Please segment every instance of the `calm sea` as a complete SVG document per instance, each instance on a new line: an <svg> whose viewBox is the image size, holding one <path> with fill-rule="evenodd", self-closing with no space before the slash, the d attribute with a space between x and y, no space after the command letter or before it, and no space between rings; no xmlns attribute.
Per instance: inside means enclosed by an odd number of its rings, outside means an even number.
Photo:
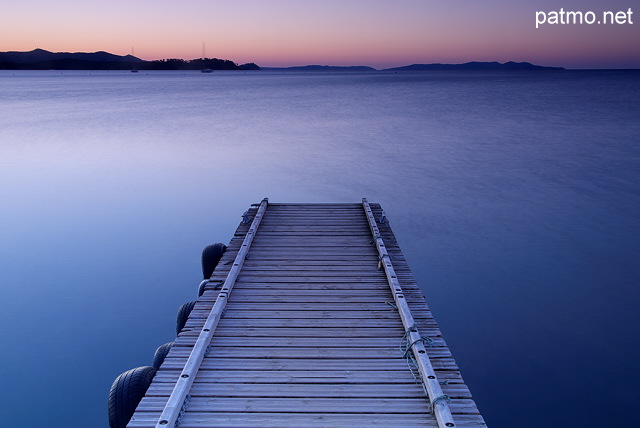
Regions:
<svg viewBox="0 0 640 428"><path fill-rule="evenodd" d="M2 427L107 427L106 396L113 379L124 370L150 363L155 347L174 338L177 307L195 297L200 277L200 250L209 243L229 241L247 206L266 197L275 202L358 202L363 197L382 204L480 409L491 427L592 427L636 425L640 358L640 73L569 71L561 73L444 73L402 74L244 73L14 72L0 71L0 366Z"/></svg>

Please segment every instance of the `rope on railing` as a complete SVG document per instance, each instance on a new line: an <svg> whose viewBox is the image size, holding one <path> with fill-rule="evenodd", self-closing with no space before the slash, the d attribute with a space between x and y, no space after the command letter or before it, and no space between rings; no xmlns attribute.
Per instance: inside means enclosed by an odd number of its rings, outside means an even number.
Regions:
<svg viewBox="0 0 640 428"><path fill-rule="evenodd" d="M379 256L378 269L384 268L385 273L394 298L395 304L404 326L406 339L410 345L405 355L411 350L416 362L422 383L430 401L430 408L435 415L439 428L451 428L455 426L448 402L450 398L443 393L441 387L427 353L425 343L431 340L420 335L417 328L411 311L407 303L389 255L369 203L363 198L362 203ZM382 224L386 221L386 216L380 218Z"/></svg>

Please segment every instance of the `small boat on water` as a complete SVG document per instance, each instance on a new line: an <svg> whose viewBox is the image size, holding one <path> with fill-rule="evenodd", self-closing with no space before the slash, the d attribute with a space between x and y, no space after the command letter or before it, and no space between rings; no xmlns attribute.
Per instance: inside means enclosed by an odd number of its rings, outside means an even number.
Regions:
<svg viewBox="0 0 640 428"><path fill-rule="evenodd" d="M135 59L134 53L134 49L132 45L131 52L132 61L131 65L132 67L130 71L133 73L138 73L139 71L136 67L135 63L133 59Z"/></svg>
<svg viewBox="0 0 640 428"><path fill-rule="evenodd" d="M202 62L203 68L201 69L201 73L212 73L213 71L212 69L205 67L206 61L205 47L205 43L203 41L202 48Z"/></svg>

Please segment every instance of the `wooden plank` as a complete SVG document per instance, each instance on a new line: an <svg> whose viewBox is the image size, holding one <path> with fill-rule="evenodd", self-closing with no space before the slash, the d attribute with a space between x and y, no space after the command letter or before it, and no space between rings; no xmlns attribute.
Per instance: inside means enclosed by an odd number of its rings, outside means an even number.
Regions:
<svg viewBox="0 0 640 428"><path fill-rule="evenodd" d="M236 298L237 299L230 298L228 303L239 304L259 304L263 305L280 304L300 304L302 309L319 310L331 310L334 304L336 310L348 310L381 311L388 310L390 306L385 303L391 298L386 299L382 297L378 298L374 296L355 296L351 297L333 296L312 295L300 296L295 295L287 296L285 292L280 295L265 295L249 297L248 296L244 299ZM421 302L419 298L407 299L408 302L414 301Z"/></svg>
<svg viewBox="0 0 640 428"><path fill-rule="evenodd" d="M193 385L189 395L193 397L252 397L313 398L412 398L425 399L424 391L421 386L411 379L404 382L382 383L331 383L327 382L301 383L277 383L213 382L211 378L205 377L200 377ZM167 382L156 382L148 391L147 396L169 396L175 379ZM471 399L470 393L465 385L458 384L450 386L448 396L453 399Z"/></svg>
<svg viewBox="0 0 640 428"><path fill-rule="evenodd" d="M266 238L272 236L283 236L294 237L299 235L304 236L346 236L344 235L363 237L370 239L370 232L365 224L359 224L336 226L337 225L329 226L291 225L285 223L278 225L266 225L261 230L259 235L260 239Z"/></svg>
<svg viewBox="0 0 640 428"><path fill-rule="evenodd" d="M290 280L276 282L244 280L242 285L243 289L266 289L270 288L289 289L301 288L329 290L341 289L378 290L388 289L388 286L382 281L357 282L329 281L328 279L323 281L310 281L305 283L298 281L288 281ZM216 285L211 285L211 289Z"/></svg>
<svg viewBox="0 0 640 428"><path fill-rule="evenodd" d="M278 302L237 302L230 299L226 309L257 310L265 309L276 310L290 310L292 302L296 304L296 308L302 310L324 311L328 310L357 311L383 311L388 310L389 306L383 301L372 303L363 302L359 303L355 302L330 302L302 303L298 301L289 300L288 303ZM402 334L405 334L403 329Z"/></svg>
<svg viewBox="0 0 640 428"><path fill-rule="evenodd" d="M392 359L388 360L363 358L357 359L348 359L276 358L267 359L261 358L219 358L208 357L203 360L201 369L232 370L281 370L285 371L296 370L363 370L367 371L396 369L404 371L408 370L406 361L402 359ZM453 358L434 358L433 365L436 370L459 370ZM166 359L162 367L170 370L178 369L183 366L186 358L177 358Z"/></svg>
<svg viewBox="0 0 640 428"><path fill-rule="evenodd" d="M364 385L358 384L301 384L273 383L269 384L261 383L256 384L230 383L209 383L206 378L204 382L198 381L194 382L190 395L194 397L207 397L212 396L225 397L304 398L413 398L424 399L424 393L421 386L410 380L404 383L384 384L369 383ZM169 395L171 388L171 383L163 383L157 382L147 395L151 396L158 396Z"/></svg>
<svg viewBox="0 0 640 428"><path fill-rule="evenodd" d="M375 249L370 246L367 242L358 243L338 242L332 242L329 240L317 240L316 244L307 244L290 241L285 244L273 246L266 243L256 246L250 254L274 252L276 254L296 251L300 251L306 254L329 254L333 253L338 256L354 254L360 254L367 255L375 254Z"/></svg>
<svg viewBox="0 0 640 428"><path fill-rule="evenodd" d="M190 401L186 418L192 412L231 412L262 413L327 413L331 414L340 413L374 413L408 415L408 414L421 415L428 414L430 410L425 398L297 398L245 397L238 398L230 397L193 397ZM472 400L466 399L452 400L450 405L458 413L466 413L473 414L477 413L475 405ZM143 398L142 403L148 411L156 411L165 405L166 398L153 396Z"/></svg>
<svg viewBox="0 0 640 428"><path fill-rule="evenodd" d="M365 298L371 302L385 302L392 298L392 296L388 289L384 289L380 287L373 287L374 284L359 288L358 292L354 293L351 288L342 288L342 283L330 282L331 288L308 288L303 284L296 282L277 282L281 286L276 289L263 287L261 282L242 282L234 295L238 299L246 299L247 302L255 298L259 299L265 297L281 297L285 295L301 297L307 297L311 299L315 297L334 297ZM417 290L405 291L403 296L409 301L424 302L424 296ZM314 284L327 284L323 282L310 282ZM346 283L350 285L354 283Z"/></svg>
<svg viewBox="0 0 640 428"><path fill-rule="evenodd" d="M331 271L333 270L319 271L283 270L285 269L261 271L244 271L240 277L242 281L263 283L266 282L285 282L291 280L295 281L324 282L330 280L334 282L345 282L364 281L374 283L384 282L384 277L381 278L378 272L369 268L358 273L344 270L340 271Z"/></svg>
<svg viewBox="0 0 640 428"><path fill-rule="evenodd" d="M304 288L310 290L359 290L352 293L356 294L360 291L371 290L388 290L388 285L383 283L374 283L376 284L357 282L359 283L331 283L333 282L301 283L278 282L270 283L256 283L258 282L248 283L244 282L242 285L243 290L258 289L283 290L292 290ZM210 290L216 289L216 285L209 285L204 288ZM204 298L205 301L208 297L210 300L210 295Z"/></svg>
<svg viewBox="0 0 640 428"><path fill-rule="evenodd" d="M378 298L374 296L365 296L358 298L345 298L340 302L340 296L302 295L285 296L287 290L283 290L282 295L263 295L248 297L244 299L237 297L229 300L227 311L232 309L249 310L270 310L279 311L292 309L291 304L300 304L298 309L307 311L343 311L380 312L393 311L391 298ZM201 304L197 304L191 316L195 318L204 318L214 300L205 294L202 297Z"/></svg>
<svg viewBox="0 0 640 428"><path fill-rule="evenodd" d="M215 358L219 357L230 358L296 358L309 359L314 358L337 359L358 359L365 355L370 359L382 359L389 360L396 359L406 362L398 347L389 347L385 348L377 347L360 348L330 347L278 347L274 346L262 347L225 347L213 346L209 349L207 358ZM433 358L451 357L451 354L447 347L429 348L430 354ZM176 358L187 357L190 353L192 348L186 347L177 347L171 355Z"/></svg>
<svg viewBox="0 0 640 428"><path fill-rule="evenodd" d="M346 290L348 286L359 285L361 289L368 289L377 288L385 283L376 279L369 280L353 278L345 278L331 277L323 278L317 277L313 278L303 277L273 277L260 279L252 277L245 277L242 281L242 286L247 289L268 287L270 285L280 285L280 287L297 288L303 288L309 285L315 285L345 287ZM331 290L331 288L322 288L326 290ZM356 292L353 297L357 296Z"/></svg>
<svg viewBox="0 0 640 428"><path fill-rule="evenodd" d="M400 340L394 337L373 337L359 338L345 337L323 338L293 337L252 337L250 341L243 337L233 337L215 336L211 342L211 346L232 347L252 347L271 346L280 347L284 346L297 347L337 347L352 348L387 347L396 349L400 349ZM435 337L433 347L444 346L444 341L440 338ZM193 340L185 341L179 343L192 346Z"/></svg>
<svg viewBox="0 0 640 428"><path fill-rule="evenodd" d="M396 327L391 328L387 327L382 328L374 327L344 327L340 328L322 327L310 327L294 329L269 327L271 328L257 327L225 327L220 329L216 332L216 336L238 336L263 337L314 337L323 338L338 337L387 337L396 339L404 334L404 329ZM422 333L430 337L436 337L441 335L439 329L421 329ZM179 336L186 335L192 336L195 333L186 329ZM195 320L188 320L187 325L193 324L197 330L198 324Z"/></svg>
<svg viewBox="0 0 640 428"><path fill-rule="evenodd" d="M284 280L274 282L242 281L242 297L235 300L247 299L243 301L249 302L253 299L258 299L263 302L268 302L269 297L287 297L288 292L300 292L288 297L294 298L305 297L313 298L313 296L322 297L341 296L350 297L353 302L362 301L363 297L368 302L384 302L389 300L390 295L385 296L380 288L375 286L383 285L378 283L371 284L366 281L343 282L331 281L305 281ZM407 296L408 301L413 301L422 302L425 300L418 294ZM358 292L353 292L348 296L344 293L358 288ZM254 295L251 291L264 291L264 293ZM361 297L357 294L360 292L366 295Z"/></svg>
<svg viewBox="0 0 640 428"><path fill-rule="evenodd" d="M268 319L283 319L310 318L318 321L326 319L363 319L366 317L374 319L388 319L397 320L398 316L394 310L382 311L301 311L297 310L275 311L267 309L263 311L245 310L227 310L224 315L224 319L250 318L255 319L259 318Z"/></svg>
<svg viewBox="0 0 640 428"><path fill-rule="evenodd" d="M281 327L290 329L294 329L310 327L317 327L319 323L318 319L302 318L276 319L266 319L260 318L250 319L240 318L242 319L225 318L220 321L220 327L250 328L251 327ZM356 326L360 328L384 328L395 327L402 328L402 324L400 320L382 319L363 319L359 320L347 319L322 319L322 327L332 327L339 328Z"/></svg>
<svg viewBox="0 0 640 428"><path fill-rule="evenodd" d="M368 269L372 264L372 259L369 257L362 257L352 258L348 260L344 259L340 260L335 258L333 261L310 259L303 259L283 258L279 260L278 259L260 258L253 258L251 257L245 261L245 267L256 267L260 268L277 267L293 267L298 266L303 267L312 266L317 270L319 266L329 268L334 268L342 266L356 269L361 266L366 266Z"/></svg>
<svg viewBox="0 0 640 428"><path fill-rule="evenodd" d="M321 282L342 283L346 283L363 282L368 284L371 283L384 283L384 279L376 276L374 278L363 276L358 277L354 276L347 277L341 276L304 276L300 275L282 276L277 276L271 275L267 277L263 276L249 275L242 274L239 278L239 281L243 283L258 283L260 284L272 282L303 283L317 283Z"/></svg>
<svg viewBox="0 0 640 428"><path fill-rule="evenodd" d="M275 214L271 211L268 219L270 224L291 224L306 225L327 224L352 226L362 224L362 218L357 216L362 215L351 212L342 212L335 211L326 213L320 212L314 214L308 213Z"/></svg>
<svg viewBox="0 0 640 428"><path fill-rule="evenodd" d="M297 210L301 209L308 210L317 209L324 210L332 208L337 209L350 209L356 212L360 207L358 203L348 202L330 202L300 203L302 202L294 203L277 203L272 202L270 205L271 209L275 212L290 210Z"/></svg>
<svg viewBox="0 0 640 428"><path fill-rule="evenodd" d="M296 254L292 252L286 253L280 253L265 251L261 253L252 253L249 257L250 262L257 262L280 261L281 263L290 262L298 262L302 261L320 263L327 265L338 264L346 264L356 262L372 262L372 254L356 254L346 255L324 254L320 253L316 254Z"/></svg>
<svg viewBox="0 0 640 428"><path fill-rule="evenodd" d="M181 428L199 428L204 427L217 428L221 427L234 428L259 427L263 428L338 427L360 428L377 427L399 428L416 427L437 427L436 422L430 414L418 415L381 414L383 413L369 414L365 413L349 414L306 413L304 414L279 412L281 413L248 413L242 412L238 413L228 412L221 413L201 412L190 412L188 417L181 423ZM456 428L480 428L487 426L479 415L469 414L456 415ZM144 428L154 413L144 412L127 426L131 428Z"/></svg>
<svg viewBox="0 0 640 428"><path fill-rule="evenodd" d="M212 428L223 427L231 428L236 427L286 428L315 427L339 427L362 428L374 427L405 428L409 426L414 427L436 427L435 422L427 415L369 414L364 413L354 414L311 414L287 413L283 412L275 413L236 413L230 412L220 413L190 412L181 425L181 428L199 428L204 426ZM129 428L137 428L146 427L145 423L151 419L152 414L142 414L129 424Z"/></svg>
<svg viewBox="0 0 640 428"><path fill-rule="evenodd" d="M223 383L234 383L257 384L265 383L272 384L282 383L289 384L327 384L331 385L342 384L354 384L365 385L370 383L381 384L397 384L416 383L408 370L378 370L374 372L351 370L316 371L310 370L271 371L261 370L203 370L198 373L197 382ZM179 370L168 370L163 367L153 379L157 382L175 382L180 374ZM448 378L450 383L460 388L467 388L461 381L459 374L451 373Z"/></svg>
<svg viewBox="0 0 640 428"><path fill-rule="evenodd" d="M272 263L266 264L260 264L254 263L250 265L246 265L243 269L243 275L254 274L269 275L278 271L282 273L305 272L308 276L325 275L332 276L368 273L380 275L380 272L375 264L370 262L360 263L357 265L346 263L341 265L313 264L304 264L298 263L294 265L290 265L285 263L276 264Z"/></svg>
<svg viewBox="0 0 640 428"><path fill-rule="evenodd" d="M387 398L342 398L338 399L326 398L316 398L312 399L294 398L245 397L241 398L216 397L192 397L189 406L189 411L201 412L214 410L229 412L286 412L309 413L321 412L332 413L340 412L349 413L358 413L362 412L375 413L422 414L429 412L428 404L422 397L418 398L395 399ZM150 410L157 410L165 405L166 399L159 397L145 397L146 407Z"/></svg>
<svg viewBox="0 0 640 428"><path fill-rule="evenodd" d="M302 370L272 371L255 369L251 370L219 370L215 369L209 370L203 369L198 373L197 382L226 383L238 383L257 384L264 383L273 384L277 383L294 384L321 384L325 383L334 384L364 384L373 383L384 384L391 383L395 384L416 383L408 370L400 369L393 370L387 369L371 372L364 370ZM157 382L175 382L180 374L179 370L173 370L163 367L156 375ZM459 375L451 374L451 382L457 381L458 386L463 385L460 381Z"/></svg>
<svg viewBox="0 0 640 428"><path fill-rule="evenodd" d="M270 217L285 216L303 216L307 215L328 218L334 217L339 219L341 214L346 216L350 215L355 216L360 215L358 207L288 207L280 209L276 207L271 206L269 211ZM323 215L328 213L331 215Z"/></svg>
<svg viewBox="0 0 640 428"><path fill-rule="evenodd" d="M320 247L331 247L331 248L348 246L350 248L359 247L371 249L371 246L366 239L357 239L363 235L355 236L347 236L340 234L341 235L319 236L274 236L272 235L264 237L260 235L251 246L256 250L278 250L287 247L302 248L306 251L311 250L325 250Z"/></svg>

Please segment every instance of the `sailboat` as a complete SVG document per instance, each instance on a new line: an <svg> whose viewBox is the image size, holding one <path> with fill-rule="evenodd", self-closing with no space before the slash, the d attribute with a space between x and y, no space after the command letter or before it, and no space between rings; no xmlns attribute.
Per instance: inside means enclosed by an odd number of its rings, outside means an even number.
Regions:
<svg viewBox="0 0 640 428"><path fill-rule="evenodd" d="M212 69L204 67L206 55L205 54L205 44L203 41L202 50L202 56L203 68L201 69L201 73L212 73L213 71Z"/></svg>
<svg viewBox="0 0 640 428"><path fill-rule="evenodd" d="M136 69L135 63L132 59L132 67L130 71L133 73L137 73L140 71ZM133 45L131 51L131 55L133 58L134 54L134 50Z"/></svg>

